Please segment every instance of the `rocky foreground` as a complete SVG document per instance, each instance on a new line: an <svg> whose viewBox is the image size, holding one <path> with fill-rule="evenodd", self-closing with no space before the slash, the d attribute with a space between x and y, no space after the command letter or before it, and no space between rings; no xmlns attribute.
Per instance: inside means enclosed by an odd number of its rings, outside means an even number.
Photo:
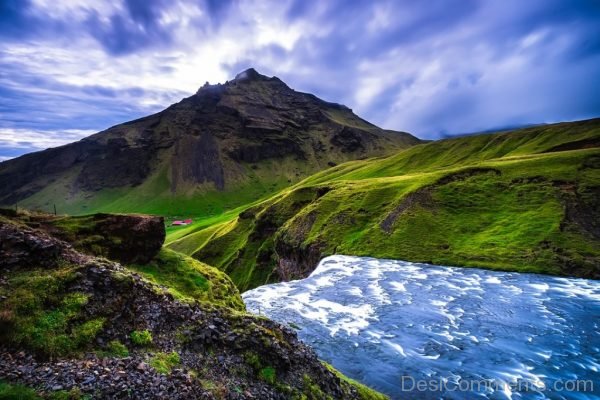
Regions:
<svg viewBox="0 0 600 400"><path fill-rule="evenodd" d="M238 299L225 303L224 294L213 289L223 281L194 278L200 288L214 291L213 300L185 297L165 286L150 282L147 275L134 273L129 265L118 263L113 259L150 259L160 256L156 238L164 237L164 226L160 218L137 216L101 216L86 219L62 218L34 215L9 215L5 212L0 218L0 380L12 384L22 384L35 389L43 397L66 392L70 397L168 399L329 399L376 398L378 394L348 382L320 362L313 351L298 340L294 331L268 320L247 314L233 285L227 285L227 295ZM137 248L125 239L127 226L135 227L133 234L139 244L147 236L147 246L137 247L138 255L124 250ZM175 266L163 263L159 266L164 270ZM110 256L113 260L98 255Z"/></svg>

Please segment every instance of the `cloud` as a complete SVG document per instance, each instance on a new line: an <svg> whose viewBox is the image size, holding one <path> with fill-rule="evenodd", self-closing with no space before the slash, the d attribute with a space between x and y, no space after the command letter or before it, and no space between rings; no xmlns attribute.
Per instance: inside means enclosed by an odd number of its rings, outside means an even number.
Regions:
<svg viewBox="0 0 600 400"><path fill-rule="evenodd" d="M8 0L0 2L0 129L16 135L34 131L36 146L47 146L68 130L99 131L120 122L155 112L195 92L204 82L223 82L251 65L263 73L280 77L295 89L314 93L327 100L343 103L365 118L386 128L410 131L422 137L431 138L504 126L575 119L600 116L600 99L594 89L600 85L600 6L593 0L576 1L546 0L488 2L483 0L381 1L353 1L333 0L328 2L239 0L228 1L202 0L125 0L105 2L90 0ZM7 157L28 149L0 147L0 156Z"/></svg>
<svg viewBox="0 0 600 400"><path fill-rule="evenodd" d="M24 152L36 151L59 146L79 140L94 133L94 130L89 130L69 129L57 131L47 130L39 130L4 128L0 128L0 156L5 160L13 157Z"/></svg>

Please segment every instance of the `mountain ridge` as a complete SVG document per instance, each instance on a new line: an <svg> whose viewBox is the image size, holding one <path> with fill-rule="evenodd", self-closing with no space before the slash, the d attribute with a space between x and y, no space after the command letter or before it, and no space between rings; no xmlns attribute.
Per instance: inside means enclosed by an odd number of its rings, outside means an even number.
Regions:
<svg viewBox="0 0 600 400"><path fill-rule="evenodd" d="M313 95L295 91L278 78L264 76L252 69L238 74L237 78L224 84L204 85L194 94L157 113L117 125L71 144L26 155L0 164L0 204L11 205L19 201L26 207L50 210L54 203L64 212L81 214L97 211L129 212L214 214L223 210L210 210L214 203L223 202L226 209L273 192L314 172L347 160L383 155L421 142L410 134L381 129L357 116L347 107L322 100ZM191 211L189 205L195 200L197 204ZM239 194L243 201L234 201ZM143 204L153 204L144 210Z"/></svg>

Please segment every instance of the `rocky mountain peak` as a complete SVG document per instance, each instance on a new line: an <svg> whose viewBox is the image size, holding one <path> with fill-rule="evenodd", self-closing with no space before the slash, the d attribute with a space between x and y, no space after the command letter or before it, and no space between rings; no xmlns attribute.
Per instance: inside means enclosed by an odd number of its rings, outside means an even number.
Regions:
<svg viewBox="0 0 600 400"><path fill-rule="evenodd" d="M248 81L257 80L268 79L268 77L259 73L253 68L249 68L237 74L234 79L236 81Z"/></svg>
<svg viewBox="0 0 600 400"><path fill-rule="evenodd" d="M232 88L237 87L240 83L239 88L246 88L246 83L257 82L273 82L280 83L286 86L278 77L269 77L261 74L253 68L250 68L238 73L233 80L228 81L223 84L218 83L214 84L207 82L199 88L196 94L199 95L208 95L221 94Z"/></svg>

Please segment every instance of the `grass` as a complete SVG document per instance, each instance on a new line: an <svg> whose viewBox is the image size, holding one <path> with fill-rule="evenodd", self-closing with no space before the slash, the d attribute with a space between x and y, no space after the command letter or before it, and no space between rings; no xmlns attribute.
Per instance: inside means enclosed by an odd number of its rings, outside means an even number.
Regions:
<svg viewBox="0 0 600 400"><path fill-rule="evenodd" d="M337 149L330 149L326 158L314 154L310 140L304 144L309 158L303 159L293 156L263 160L253 163L237 163L226 157L222 158L223 170L228 171L225 188L218 191L212 183L192 184L183 185L174 192L171 183L172 166L168 159L154 165L153 173L139 185L116 188L107 188L93 193L85 192L74 193L71 189L80 172L80 168L74 167L57 177L38 192L19 202L22 207L52 212L55 205L59 214L82 215L102 212L141 213L165 216L169 219L189 217L203 219L219 215L262 198L266 198L312 174L327 167L327 160L332 160L337 163L343 162L357 155L350 153L345 153ZM367 149L370 154L388 153L393 149L408 147L419 141L411 137L404 138L385 132L381 134L389 137L382 142L386 145ZM368 124L358 118L349 118L343 111L334 120L347 120L340 122L351 126Z"/></svg>
<svg viewBox="0 0 600 400"><path fill-rule="evenodd" d="M91 396L83 395L78 388L74 388L68 391L64 390L50 392L44 395L43 397L36 392L37 391L27 386L16 384L11 384L0 381L0 400L39 400L43 399L52 400L78 400L91 399Z"/></svg>
<svg viewBox="0 0 600 400"><path fill-rule="evenodd" d="M51 269L25 269L7 273L8 283L0 288L0 295L7 297L0 305L0 340L14 349L31 349L46 356L76 358L86 351L95 351L99 357L129 357L130 351L120 340L113 339L99 349L94 346L96 337L105 325L105 318L90 318L88 312L101 313L92 294L82 293L79 279L85 276L83 268L65 264ZM164 248L150 265L128 267L139 271L148 279L165 286L180 296L182 300L205 301L224 307L220 317L240 321L233 329L253 331L265 347L277 342L277 346L289 346L282 331L277 328L269 329L248 321L239 293L231 281L224 273L190 258ZM270 362L263 362L257 353L248 352L244 361L252 368L250 374L246 376L248 369L241 370L245 378L264 381L287 398L309 399L328 398L319 385L319 378L315 376L308 387L292 387ZM149 365L159 373L167 375L181 364L181 356L176 352L162 352L157 346L149 330L137 330L130 333L131 348L136 354L150 352ZM47 399L79 399L86 398L78 388L38 394L34 389L0 382L0 398ZM314 199L310 191L299 191L285 201L295 208ZM213 389L213 393L229 393L231 389L219 381ZM130 272L116 272L114 278L120 281L124 277L131 278ZM283 222L288 215L280 214L278 221ZM242 388L235 386L232 391L243 393ZM89 302L95 305L86 310Z"/></svg>
<svg viewBox="0 0 600 400"><path fill-rule="evenodd" d="M237 287L242 291L281 279L280 268L288 265L286 280L306 275L322 256L337 253L435 263L576 276L598 276L600 263L599 228L600 149L587 146L600 138L599 120L524 129L514 132L456 138L415 146L392 156L349 162L315 174L282 190L288 179L264 186L268 171L258 168L254 183L218 193L208 191L179 193L168 201L164 194L166 175L160 175L129 191L103 191L81 211L120 209L198 217L192 226L168 230L167 247L149 264L127 266L148 280L164 287L179 300L205 302L244 311ZM66 290L76 268L66 265L51 271L35 269L8 273L10 292L0 287L0 295L8 296L0 305L0 339L11 346L20 346L48 356L72 355L87 349L104 326L103 318L85 319L82 312L88 301L86 294ZM243 357L259 379L277 386L277 371L251 352ZM181 362L178 353L156 353L150 362L157 371L167 374ZM299 398L326 398L318 383L305 376L304 389ZM382 399L381 395L343 376L328 366L341 380L355 387L363 399ZM150 332L138 331L131 335L132 343L144 347L153 343ZM117 341L108 344L107 351L123 357L129 350ZM47 202L57 193L41 192ZM69 206L81 207L80 199ZM3 385L0 392L14 389Z"/></svg>
<svg viewBox="0 0 600 400"><path fill-rule="evenodd" d="M69 187L79 172L74 169L32 196L18 203L23 207L52 213L55 204L59 214L84 215L102 212L141 213L174 217L201 217L214 216L272 194L289 185L291 181L297 181L313 172L315 168L309 168L298 176L290 173L289 178L275 174L273 166L264 164L259 170L247 169L248 177L242 181L233 183L223 191L217 190L211 185L201 185L172 194L168 176L170 172L167 166L159 166L156 172L140 185L134 187L110 188L93 193L93 197L83 193L74 194L65 192L65 187ZM290 161L289 171L295 168Z"/></svg>
<svg viewBox="0 0 600 400"><path fill-rule="evenodd" d="M357 391L361 400L389 400L388 397L358 382L352 379L347 377L337 370L332 366L325 362L321 362L328 370L332 372L341 380L345 382L354 387Z"/></svg>
<svg viewBox="0 0 600 400"><path fill-rule="evenodd" d="M0 400L37 400L42 398L37 395L36 391L32 389L22 385L16 385L10 384L0 381Z"/></svg>
<svg viewBox="0 0 600 400"><path fill-rule="evenodd" d="M278 198L278 202L272 205L264 204L249 209L240 214L238 218L222 224L219 234L212 236L193 256L204 260L211 265L227 266L223 268L241 290L245 290L250 287L273 281L272 270L269 264L263 269L264 263L240 263L236 260L245 259L262 259L266 261L276 261L270 256L270 251L273 244L270 234L272 228L282 224L319 195L312 190L300 188Z"/></svg>
<svg viewBox="0 0 600 400"><path fill-rule="evenodd" d="M600 250L597 238L599 214L598 193L600 186L600 151L596 148L576 148L578 144L597 141L600 136L600 122L596 120L531 128L513 132L464 137L419 145L389 157L349 162L314 175L264 201L223 217L214 224L196 229L167 245L226 271L241 291L282 279L277 270L284 259L297 268L287 279L300 278L314 267L314 260L333 253L398 259L439 264L590 277L599 276Z"/></svg>
<svg viewBox="0 0 600 400"><path fill-rule="evenodd" d="M276 372L275 368L271 367L265 367L260 370L258 375L260 379L272 385L276 382Z"/></svg>
<svg viewBox="0 0 600 400"><path fill-rule="evenodd" d="M149 263L145 265L131 265L127 267L139 273L145 278L157 284L165 287L177 299L189 301L201 301L232 308L241 311L245 310L240 294L227 275L215 268L191 258L165 248Z"/></svg>
<svg viewBox="0 0 600 400"><path fill-rule="evenodd" d="M106 351L104 351L102 355L108 357L114 357L123 358L129 356L129 351L125 345L118 340L111 340L108 344Z"/></svg>
<svg viewBox="0 0 600 400"><path fill-rule="evenodd" d="M251 367L255 372L259 379L271 385L275 385L277 376L275 368L271 366L264 366L260 357L257 353L251 352L247 352L243 355L245 363Z"/></svg>

